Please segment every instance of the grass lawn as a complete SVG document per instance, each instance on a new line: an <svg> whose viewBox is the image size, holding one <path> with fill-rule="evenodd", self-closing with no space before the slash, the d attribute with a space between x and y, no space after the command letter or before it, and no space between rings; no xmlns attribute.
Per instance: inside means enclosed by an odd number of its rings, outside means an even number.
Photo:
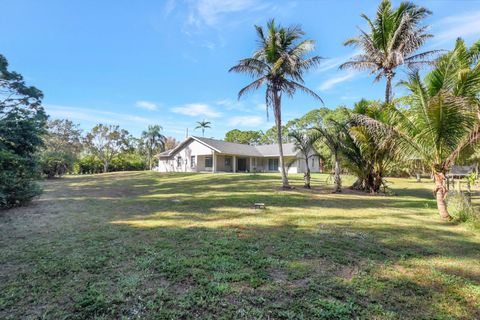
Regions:
<svg viewBox="0 0 480 320"><path fill-rule="evenodd" d="M332 186L325 183L327 175L313 175L312 183L317 189L310 191L302 190L302 175L289 176L297 189L290 191L279 191L280 176L273 174L250 175L246 174L163 174L148 172L130 172L88 176L72 176L45 182L43 195L29 206L0 212L0 319L38 318L54 319L185 318L274 319L480 319L480 233L464 226L440 221L432 195L432 185L405 179L389 179L395 196L369 196L357 193L331 194ZM267 210L251 209L253 202L265 202Z"/></svg>

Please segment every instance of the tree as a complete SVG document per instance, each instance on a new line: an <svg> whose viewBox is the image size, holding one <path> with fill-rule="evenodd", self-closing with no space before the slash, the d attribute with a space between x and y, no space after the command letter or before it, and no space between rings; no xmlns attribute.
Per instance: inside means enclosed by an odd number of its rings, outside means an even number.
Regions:
<svg viewBox="0 0 480 320"><path fill-rule="evenodd" d="M445 186L446 179L445 175L458 158L472 151L480 137L480 103L479 99L480 85L480 41L476 42L469 50L462 39L458 39L454 50L440 57L435 68L422 80L417 70L410 75L408 80L401 83L411 92L410 107L406 112L396 109L392 110L392 121L390 125L384 124L367 117L363 117L364 124L378 134L393 136L400 142L400 154L418 156L431 171L435 182L434 192L440 216L444 219L451 219L445 201L447 190Z"/></svg>
<svg viewBox="0 0 480 320"><path fill-rule="evenodd" d="M205 119L202 121L198 121L197 124L199 124L195 127L195 131L197 129L201 129L202 131L202 137L204 137L204 135L205 129L210 128L211 128L211 122L205 120Z"/></svg>
<svg viewBox="0 0 480 320"><path fill-rule="evenodd" d="M229 131L225 134L225 141L230 142L238 143L242 144L257 145L260 143L263 133L262 131L256 131L252 130L242 131L238 129L234 129Z"/></svg>
<svg viewBox="0 0 480 320"><path fill-rule="evenodd" d="M349 61L340 66L341 69L347 69L367 70L376 75L375 81L379 81L381 78L386 77L385 103L390 103L392 96L392 89L391 84L397 68L402 65L409 67L413 67L432 63L426 59L430 56L438 52L438 50L428 51L417 53L416 52L432 35L426 32L428 27L420 25L423 19L427 17L431 12L410 2L401 2L397 9L393 9L390 0L383 0L380 4L374 21L364 14L360 15L368 24L370 29L369 32L360 30L360 35L347 40L344 44L359 48L363 52L355 56Z"/></svg>
<svg viewBox="0 0 480 320"><path fill-rule="evenodd" d="M165 139L165 150L169 150L173 149L177 146L178 146L179 143L174 137L168 136Z"/></svg>
<svg viewBox="0 0 480 320"><path fill-rule="evenodd" d="M283 188L290 188L286 173L283 152L281 104L282 94L292 97L297 90L304 92L321 101L321 99L316 93L304 86L303 73L320 63L321 58L317 56L306 58L306 55L314 49L314 40L300 40L304 33L299 26L293 26L286 28L276 24L272 18L267 24L267 35L265 35L263 27L255 26L259 41L259 47L251 58L241 59L238 64L231 68L229 72L247 73L255 80L239 91L238 98L251 91L256 90L265 85L266 89L265 94L267 113L269 108L273 109L277 131L277 140L278 146Z"/></svg>
<svg viewBox="0 0 480 320"><path fill-rule="evenodd" d="M91 153L99 158L103 163L103 171L104 173L108 172L109 165L114 157L125 149L127 148L128 131L119 128L119 126L99 124L92 128L92 129L86 136L85 142Z"/></svg>
<svg viewBox="0 0 480 320"><path fill-rule="evenodd" d="M161 134L162 127L158 125L149 125L147 131L142 131L142 137L143 145L145 149L147 156L147 161L149 169L152 170L152 160L155 154L165 150L165 136Z"/></svg>
<svg viewBox="0 0 480 320"><path fill-rule="evenodd" d="M40 188L34 183L37 176L37 161L35 154L43 143L41 138L45 131L45 124L47 117L41 104L43 97L42 92L33 86L27 86L22 76L16 72L8 70L8 62L4 56L0 54L0 208L4 208L23 204L40 193Z"/></svg>
<svg viewBox="0 0 480 320"><path fill-rule="evenodd" d="M294 149L300 153L301 157L305 162L306 168L304 175L304 187L310 190L311 186L311 173L309 165L309 160L319 156L316 152L314 147L315 143L319 138L318 134L313 134L297 130L289 133L289 135L293 140L294 145Z"/></svg>
<svg viewBox="0 0 480 320"><path fill-rule="evenodd" d="M334 178L335 188L334 192L338 193L342 191L341 189L340 162L340 155L342 148L342 137L341 132L345 131L344 126L345 125L330 119L322 125L314 128L318 133L324 142L330 150L334 158Z"/></svg>

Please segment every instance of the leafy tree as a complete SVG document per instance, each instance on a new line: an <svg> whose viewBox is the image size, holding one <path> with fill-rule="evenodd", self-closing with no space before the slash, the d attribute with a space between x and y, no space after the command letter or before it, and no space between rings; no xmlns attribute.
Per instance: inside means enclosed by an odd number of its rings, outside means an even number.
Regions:
<svg viewBox="0 0 480 320"><path fill-rule="evenodd" d="M274 125L263 134L260 139L260 143L258 144L278 144L278 131L276 125ZM282 132L282 143L288 143L290 139L288 135L289 134L283 134L288 132L288 127L283 125L281 130Z"/></svg>
<svg viewBox="0 0 480 320"><path fill-rule="evenodd" d="M73 170L74 162L74 158L72 154L59 151L45 151L39 154L39 159L40 167L43 174L45 174L48 178L52 178L56 176L62 176L68 172Z"/></svg>
<svg viewBox="0 0 480 320"><path fill-rule="evenodd" d="M341 70L347 68L361 70L367 70L376 75L375 81L378 81L385 76L386 80L385 102L390 103L392 96L392 89L391 84L397 68L402 65L409 67L432 63L426 59L437 52L436 50L417 53L416 52L432 35L427 32L428 26L422 26L421 23L431 12L410 2L401 2L397 8L393 9L390 0L383 0L380 4L374 21L364 14L360 16L367 21L370 29L369 32L360 30L360 35L347 40L344 44L354 46L360 49L363 53L357 55L347 62L340 66Z"/></svg>
<svg viewBox="0 0 480 320"><path fill-rule="evenodd" d="M259 89L262 85L266 85L265 95L267 112L269 107L273 109L277 131L277 141L280 155L279 159L281 170L283 188L290 188L286 172L283 154L281 104L282 94L292 97L297 90L304 92L321 101L321 99L316 93L304 86L303 73L320 62L320 57L316 56L306 58L306 55L314 49L314 40L300 40L304 33L298 25L286 28L279 25L272 19L267 24L267 35L265 35L263 27L255 26L259 40L259 47L252 57L240 60L238 64L231 68L230 72L245 73L253 77L254 81L239 91L239 98L248 92Z"/></svg>
<svg viewBox="0 0 480 320"><path fill-rule="evenodd" d="M197 129L201 129L202 131L202 137L204 137L204 133L207 128L211 128L211 122L207 121L205 119L202 121L198 121L197 124L199 124L195 127L195 131Z"/></svg>
<svg viewBox="0 0 480 320"><path fill-rule="evenodd" d="M16 72L8 70L8 62L4 56L0 54L0 207L4 208L22 204L41 192L35 181L37 174L37 160L34 155L42 144L41 136L45 133L45 124L47 117L41 104L43 93L35 87L27 86L22 76Z"/></svg>
<svg viewBox="0 0 480 320"><path fill-rule="evenodd" d="M165 150L169 150L173 149L177 146L178 146L179 143L174 137L168 136L165 139Z"/></svg>
<svg viewBox="0 0 480 320"><path fill-rule="evenodd" d="M225 134L225 141L230 142L238 143L242 144L257 145L260 143L263 133L262 131L256 131L252 130L242 131L238 129L234 129L229 131Z"/></svg>
<svg viewBox="0 0 480 320"><path fill-rule="evenodd" d="M315 143L320 137L316 134L309 134L306 132L297 130L289 133L289 135L293 140L294 145L294 149L300 153L302 158L305 162L306 168L304 175L304 187L310 190L311 186L311 171L309 165L309 160L318 156L316 152L314 147Z"/></svg>
<svg viewBox="0 0 480 320"><path fill-rule="evenodd" d="M153 158L156 154L160 152L165 150L165 136L161 134L162 127L158 125L152 125L148 126L148 130L142 132L142 138L143 146L145 150L147 157L147 161L149 169L152 170Z"/></svg>
<svg viewBox="0 0 480 320"><path fill-rule="evenodd" d="M103 162L103 171L104 173L108 172L109 166L113 158L128 147L127 141L129 136L128 131L119 128L119 126L98 124L86 135L85 142L90 152Z"/></svg>

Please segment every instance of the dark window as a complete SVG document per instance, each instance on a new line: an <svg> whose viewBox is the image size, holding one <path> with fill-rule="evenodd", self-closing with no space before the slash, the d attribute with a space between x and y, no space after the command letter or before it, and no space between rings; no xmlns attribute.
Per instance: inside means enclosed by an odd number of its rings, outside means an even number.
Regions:
<svg viewBox="0 0 480 320"><path fill-rule="evenodd" d="M208 168L212 168L213 166L213 162L212 157L205 157L205 167Z"/></svg>
<svg viewBox="0 0 480 320"><path fill-rule="evenodd" d="M182 159L179 155L177 158L177 167L181 167L181 161Z"/></svg>
<svg viewBox="0 0 480 320"><path fill-rule="evenodd" d="M196 164L195 163L195 156L191 156L191 168L194 168Z"/></svg>
<svg viewBox="0 0 480 320"><path fill-rule="evenodd" d="M232 160L232 158L228 157L226 157L225 160L225 166L231 166Z"/></svg>
<svg viewBox="0 0 480 320"><path fill-rule="evenodd" d="M278 165L279 167L278 160L279 159L269 159L268 161L268 165L269 171L278 171Z"/></svg>

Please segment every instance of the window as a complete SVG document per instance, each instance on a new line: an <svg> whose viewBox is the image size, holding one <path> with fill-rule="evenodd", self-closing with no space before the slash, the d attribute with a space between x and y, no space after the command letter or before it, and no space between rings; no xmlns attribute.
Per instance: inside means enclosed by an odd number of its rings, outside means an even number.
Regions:
<svg viewBox="0 0 480 320"><path fill-rule="evenodd" d="M181 156L178 156L177 159L177 167L181 167L181 160L182 160Z"/></svg>
<svg viewBox="0 0 480 320"><path fill-rule="evenodd" d="M212 168L213 166L213 161L211 156L207 156L209 157L205 157L205 168Z"/></svg>
<svg viewBox="0 0 480 320"><path fill-rule="evenodd" d="M228 157L227 157L225 159L225 165L226 167L230 167L232 163L232 158Z"/></svg>
<svg viewBox="0 0 480 320"><path fill-rule="evenodd" d="M191 156L190 165L191 163L191 168L194 168L196 164L195 161L195 159L196 161L195 156Z"/></svg>
<svg viewBox="0 0 480 320"><path fill-rule="evenodd" d="M269 171L278 171L278 165L279 167L278 159L269 159L268 161L268 165Z"/></svg>

